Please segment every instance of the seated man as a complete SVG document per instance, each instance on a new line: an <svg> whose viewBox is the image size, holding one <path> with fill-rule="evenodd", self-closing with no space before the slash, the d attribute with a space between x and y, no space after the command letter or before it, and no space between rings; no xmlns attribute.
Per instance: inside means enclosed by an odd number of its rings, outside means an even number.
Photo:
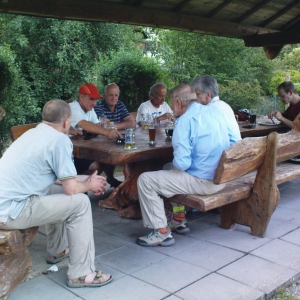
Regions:
<svg viewBox="0 0 300 300"><path fill-rule="evenodd" d="M140 124L141 126L141 122L143 114L148 114L154 119L155 117L157 121L161 121L168 120L172 119L173 115L173 113L171 109L167 103L166 104L165 100L167 93L167 88L165 84L163 83L157 83L152 86L151 87L149 92L150 100L147 101L141 104L139 108L138 108L136 120L139 126Z"/></svg>
<svg viewBox="0 0 300 300"><path fill-rule="evenodd" d="M118 130L114 129L108 129L101 127L98 119L96 114L94 110L94 106L96 105L96 100L103 97L99 93L97 88L92 84L83 84L79 89L79 93L78 98L69 104L72 111L72 115L71 124L75 129L79 128L88 132L91 133L103 135L110 139L122 138L122 136ZM106 175L107 179L106 179L109 184L114 187L117 187L121 182L114 178L113 174L115 167L112 165L105 164L101 164L95 161L86 159L80 159L74 158L74 162L77 172L81 174L84 173L92 173L96 170L98 170L98 174L101 174L103 170Z"/></svg>
<svg viewBox="0 0 300 300"><path fill-rule="evenodd" d="M224 116L229 127L230 141L230 146L241 139L240 130L232 109L227 103L219 99L219 91L217 81L212 77L208 75L204 75L197 78L192 81L191 86L195 92L200 103L204 105L211 105L216 107L222 111L223 116Z"/></svg>
<svg viewBox="0 0 300 300"><path fill-rule="evenodd" d="M96 172L89 177L78 177L72 159L72 143L67 135L70 126L71 112L69 105L64 100L51 100L45 104L42 114L42 122L36 128L28 130L9 147L0 160L0 230L24 229L47 224L47 248L50 258L61 258L57 262L65 257L69 256L68 279L67 283L69 287L100 286L112 281L112 276L103 274L95 270L94 259L95 253L91 207L89 197L83 193L91 191L97 196L105 191L105 182L103 177L98 176ZM52 185L58 178L60 185Z"/></svg>
<svg viewBox="0 0 300 300"><path fill-rule="evenodd" d="M113 121L118 130L123 130L128 127L135 127L136 123L128 111L125 105L119 99L119 93L120 95L119 87L115 83L111 83L105 86L104 93L104 99L100 100L96 105L94 109L98 118L100 117L104 117L108 120L106 122Z"/></svg>
<svg viewBox="0 0 300 300"><path fill-rule="evenodd" d="M138 188L138 194L140 203L144 226L155 230L146 236L138 238L137 243L143 246L169 246L174 244L175 240L171 232L172 222L168 225L164 209L164 203L160 195L169 198L178 194L200 194L204 195L216 193L225 187L225 184L216 185L212 182L222 151L231 145L226 122L221 111L213 106L200 104L195 94L188 85L182 84L171 90L169 94L171 106L175 117L178 118L173 132L172 143L174 149L173 170L164 170L152 172L146 172L140 175L137 182Z"/></svg>
<svg viewBox="0 0 300 300"><path fill-rule="evenodd" d="M285 104L289 104L289 106L284 113L281 113L277 110L272 111L268 113L268 117L271 119L274 117L283 123L291 128L295 127L293 122L297 116L300 112L300 96L299 96L295 86L292 82L288 81L285 82L281 83L277 88L278 94L280 98L280 101Z"/></svg>

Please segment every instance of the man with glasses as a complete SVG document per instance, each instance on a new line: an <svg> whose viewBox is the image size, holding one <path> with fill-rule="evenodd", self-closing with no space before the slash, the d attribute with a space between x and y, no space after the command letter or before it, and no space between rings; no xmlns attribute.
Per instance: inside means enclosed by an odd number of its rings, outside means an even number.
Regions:
<svg viewBox="0 0 300 300"><path fill-rule="evenodd" d="M72 113L71 126L77 129L81 129L93 134L98 134L103 135L110 139L122 138L121 133L116 129L108 129L101 127L98 119L94 109L97 99L102 98L98 91L97 87L95 85L88 83L82 85L79 89L78 94L78 99L74 100L70 105ZM98 174L105 173L107 178L107 182L113 187L117 187L121 182L114 178L113 174L114 170L111 165L105 164L100 163L92 160L74 158L74 162L76 169L79 174L90 174L97 170L98 170Z"/></svg>
<svg viewBox="0 0 300 300"><path fill-rule="evenodd" d="M208 75L204 75L197 78L192 81L191 86L195 92L200 103L204 105L210 105L214 106L220 110L224 116L228 125L229 125L230 145L231 145L240 140L241 140L240 130L232 109L227 103L221 100L218 95L219 93L218 85L216 79Z"/></svg>
<svg viewBox="0 0 300 300"><path fill-rule="evenodd" d="M278 120L291 128L295 127L293 122L297 116L300 112L300 96L299 96L295 86L292 82L288 81L285 82L281 83L277 88L278 94L280 98L280 100L284 105L289 104L289 107L282 113L277 110L272 111L268 113L268 117L271 119L274 117Z"/></svg>

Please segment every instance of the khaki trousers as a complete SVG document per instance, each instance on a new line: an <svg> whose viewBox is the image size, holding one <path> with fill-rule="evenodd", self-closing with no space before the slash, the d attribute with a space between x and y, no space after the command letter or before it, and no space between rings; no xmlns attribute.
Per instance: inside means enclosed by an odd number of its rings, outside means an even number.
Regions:
<svg viewBox="0 0 300 300"><path fill-rule="evenodd" d="M153 229L167 228L167 219L165 213L163 199L159 196L161 195L167 198L180 194L195 194L206 195L215 193L221 190L225 187L225 184L215 185L212 181L195 177L186 172L179 171L173 167L171 170L169 164L163 168L170 170L165 170L150 172L146 172L140 175L137 182L138 192L144 226Z"/></svg>
<svg viewBox="0 0 300 300"><path fill-rule="evenodd" d="M5 226L0 225L0 229L8 230L17 229L23 229L46 224L47 236L47 250L50 255L57 255L68 247L70 248L68 271L68 278L73 279L89 274L95 271L95 267L94 262L95 252L93 234L93 225L90 201L87 195L81 193L70 196L63 193L62 185L53 185L48 195L44 196L32 196L27 199L26 204L18 217L14 220L10 218Z"/></svg>

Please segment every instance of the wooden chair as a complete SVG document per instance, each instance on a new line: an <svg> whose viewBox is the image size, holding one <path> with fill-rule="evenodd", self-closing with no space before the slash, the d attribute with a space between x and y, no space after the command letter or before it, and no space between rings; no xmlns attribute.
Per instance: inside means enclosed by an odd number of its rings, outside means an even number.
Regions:
<svg viewBox="0 0 300 300"><path fill-rule="evenodd" d="M11 135L12 141L14 141L18 138L24 133L28 130L36 127L39 123L34 123L30 124L27 124L19 125L11 127Z"/></svg>

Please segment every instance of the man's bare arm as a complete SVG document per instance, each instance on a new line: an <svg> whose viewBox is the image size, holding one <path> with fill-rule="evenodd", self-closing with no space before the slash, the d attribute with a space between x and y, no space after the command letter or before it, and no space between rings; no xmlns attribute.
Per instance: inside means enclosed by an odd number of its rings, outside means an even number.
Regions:
<svg viewBox="0 0 300 300"><path fill-rule="evenodd" d="M96 124L85 120L81 120L77 125L84 130L85 130L88 132L103 135L110 139L113 139L122 138L122 136L118 130L114 129L107 129L100 126L100 122Z"/></svg>

